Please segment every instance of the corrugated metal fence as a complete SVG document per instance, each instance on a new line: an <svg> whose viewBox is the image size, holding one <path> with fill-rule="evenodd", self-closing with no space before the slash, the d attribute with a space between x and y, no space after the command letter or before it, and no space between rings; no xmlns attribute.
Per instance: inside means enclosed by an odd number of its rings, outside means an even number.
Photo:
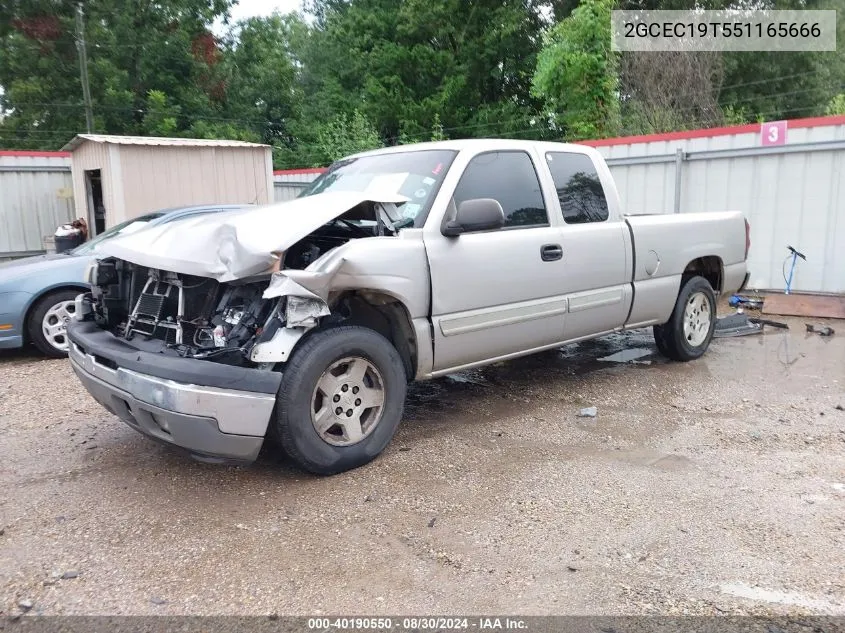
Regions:
<svg viewBox="0 0 845 633"><path fill-rule="evenodd" d="M73 207L72 184L69 155L56 152L0 152L0 260L44 253L44 238L53 235L58 226L73 219Z"/></svg>
<svg viewBox="0 0 845 633"><path fill-rule="evenodd" d="M744 212L751 225L752 246L749 254L750 288L781 289L785 286L783 270L789 244L807 255L807 262L799 260L792 286L796 291L845 293L845 116L789 121L785 145L762 146L760 124L738 127L588 142L607 158L627 213L674 213L737 210Z"/></svg>
<svg viewBox="0 0 845 633"><path fill-rule="evenodd" d="M279 202L291 200L295 198L312 182L325 170L320 168L304 169L277 171L274 172L274 201Z"/></svg>
<svg viewBox="0 0 845 633"><path fill-rule="evenodd" d="M762 146L760 124L588 142L604 154L620 190L623 207L629 213L662 213L731 210L744 211L752 226L752 245L749 258L750 288L783 289L782 269L789 244L807 254L807 262L799 261L792 287L797 291L845 293L845 116L788 121L785 145ZM6 230L0 230L0 258L41 250L43 236L51 235L58 225L72 219L72 202L64 197L70 189L69 159L45 153L0 152L0 221ZM279 202L293 199L321 173L322 169L301 169L274 172L274 199Z"/></svg>

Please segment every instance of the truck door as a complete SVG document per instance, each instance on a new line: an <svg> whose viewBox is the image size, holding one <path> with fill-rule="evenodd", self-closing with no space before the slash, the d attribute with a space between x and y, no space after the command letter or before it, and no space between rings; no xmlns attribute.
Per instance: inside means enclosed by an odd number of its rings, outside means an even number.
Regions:
<svg viewBox="0 0 845 633"><path fill-rule="evenodd" d="M561 231L563 258L561 275L568 299L568 313L565 326L565 338L569 340L613 330L623 325L627 317L632 298L631 284L633 255L627 226L618 213L610 214L607 199L598 173L590 156L576 152L546 151L544 157L553 181L564 222Z"/></svg>
<svg viewBox="0 0 845 633"><path fill-rule="evenodd" d="M561 282L565 269L562 253L560 227L550 225L548 207L544 199L532 156L521 150L481 152L469 161L455 188L449 205L452 210L466 200L492 198L501 203L505 216L505 227L497 230L463 233L456 237L443 236L441 219L433 217L425 226L424 239L429 262L432 287L432 317L434 332L434 371L440 371L547 346L562 339L566 306L565 289Z"/></svg>

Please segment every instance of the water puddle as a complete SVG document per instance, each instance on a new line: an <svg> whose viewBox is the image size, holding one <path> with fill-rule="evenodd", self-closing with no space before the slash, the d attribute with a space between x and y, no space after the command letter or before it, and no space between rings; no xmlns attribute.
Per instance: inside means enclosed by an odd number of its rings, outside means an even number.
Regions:
<svg viewBox="0 0 845 633"><path fill-rule="evenodd" d="M651 360L638 360L647 356L651 356L654 352L653 348L628 348L604 357L598 358L599 361L608 362L642 364L651 364Z"/></svg>

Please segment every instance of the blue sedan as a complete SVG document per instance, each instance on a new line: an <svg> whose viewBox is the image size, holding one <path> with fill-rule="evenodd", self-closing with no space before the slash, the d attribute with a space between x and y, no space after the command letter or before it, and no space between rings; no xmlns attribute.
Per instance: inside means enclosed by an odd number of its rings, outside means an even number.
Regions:
<svg viewBox="0 0 845 633"><path fill-rule="evenodd" d="M210 205L176 208L147 214L115 226L67 253L31 257L0 264L0 349L18 348L30 342L47 356L62 357L67 355L68 343L65 333L66 323L73 317L75 296L89 288L83 280L86 267L96 257L98 245L109 239L153 226L170 222L194 215L235 210L246 207L242 205Z"/></svg>

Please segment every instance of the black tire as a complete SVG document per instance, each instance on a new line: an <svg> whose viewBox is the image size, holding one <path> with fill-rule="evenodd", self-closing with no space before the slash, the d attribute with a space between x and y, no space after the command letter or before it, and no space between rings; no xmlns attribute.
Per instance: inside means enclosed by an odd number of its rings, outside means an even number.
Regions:
<svg viewBox="0 0 845 633"><path fill-rule="evenodd" d="M663 326L653 326L653 333L656 346L659 353L663 356L668 358L670 353L669 349L666 342L664 341L664 337L658 333L658 328L661 328Z"/></svg>
<svg viewBox="0 0 845 633"><path fill-rule="evenodd" d="M59 303L73 301L82 291L78 289L64 289L49 293L37 300L30 311L25 325L27 330L29 340L42 353L53 358L67 358L67 350L63 351L54 346L46 337L42 329L43 320L48 311Z"/></svg>
<svg viewBox="0 0 845 633"><path fill-rule="evenodd" d="M678 296L672 313L668 322L653 328L654 337L659 352L671 360L686 362L699 358L705 353L713 337L716 321L716 303L715 294L709 282L704 277L696 276L688 279L683 285ZM709 324L706 334L702 340L696 344L694 339L685 336L684 329L684 315L687 304L691 297L700 292L709 304Z"/></svg>
<svg viewBox="0 0 845 633"><path fill-rule="evenodd" d="M272 422L275 438L287 456L304 470L320 475L331 475L359 467L373 460L383 451L394 435L403 413L407 385L404 365L396 349L385 337L370 329L358 326L341 326L319 331L311 335L294 352L290 360L286 363ZM372 364L380 375L384 399L380 417L369 434L355 444L343 446L336 446L323 439L312 422L312 400L318 382L333 364L350 357L362 358Z"/></svg>

